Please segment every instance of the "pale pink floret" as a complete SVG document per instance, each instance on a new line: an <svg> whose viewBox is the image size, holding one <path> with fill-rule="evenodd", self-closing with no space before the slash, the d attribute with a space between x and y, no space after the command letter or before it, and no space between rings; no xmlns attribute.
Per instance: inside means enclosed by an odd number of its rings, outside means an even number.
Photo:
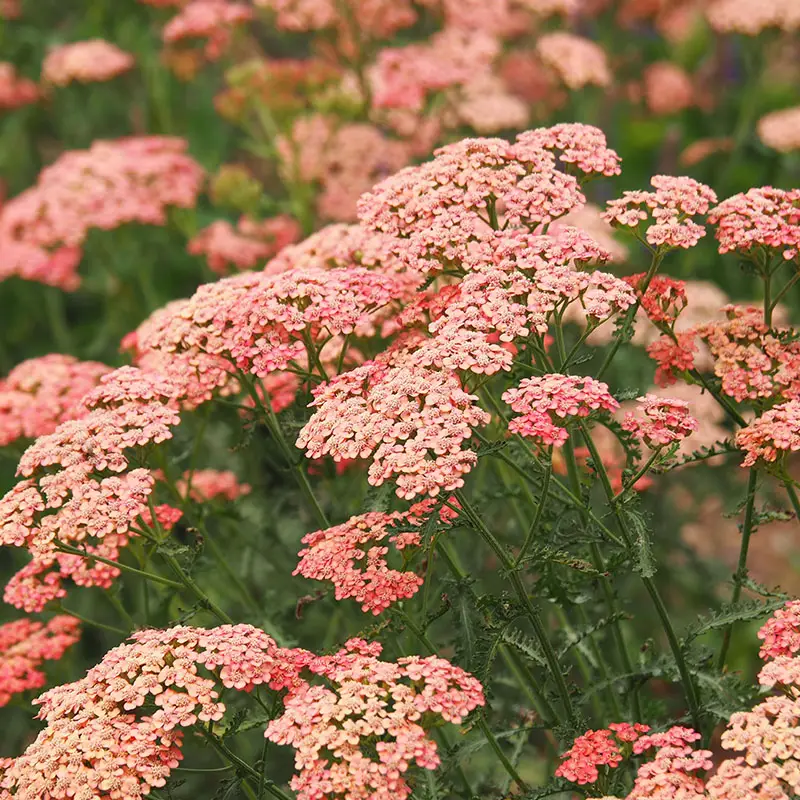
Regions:
<svg viewBox="0 0 800 800"><path fill-rule="evenodd" d="M688 248L694 246L705 234L705 229L691 218L706 213L717 200L716 194L709 187L690 178L658 175L650 179L655 191L626 191L620 199L609 201L603 218L613 225L636 228L646 221L650 222L645 232L646 241L654 247L662 246Z"/></svg>
<svg viewBox="0 0 800 800"><path fill-rule="evenodd" d="M43 661L58 661L67 649L80 640L79 622L71 616L61 615L52 618L46 623L23 618L0 626L0 706L6 706L13 696L45 685L46 677L42 669Z"/></svg>
<svg viewBox="0 0 800 800"><path fill-rule="evenodd" d="M763 642L759 654L762 659L772 659L782 656L795 656L800 650L800 600L791 600L782 608L777 610L758 632L758 637Z"/></svg>
<svg viewBox="0 0 800 800"><path fill-rule="evenodd" d="M371 512L353 517L343 524L308 534L301 541L307 546L299 554L300 560L293 574L316 580L333 582L337 601L351 597L361 604L362 610L377 615L396 601L414 596L424 581L415 572L390 568L387 559L390 543L398 551L417 546L422 542L418 529L425 519L425 512L431 501L424 501L413 506L406 512Z"/></svg>
<svg viewBox="0 0 800 800"><path fill-rule="evenodd" d="M607 385L592 378L557 374L522 379L519 386L507 390L501 398L521 415L509 421L509 430L522 436L535 439L545 445L562 446L567 440L569 435L566 425L571 418L583 418L599 410L615 411L620 406L609 392Z"/></svg>
<svg viewBox="0 0 800 800"><path fill-rule="evenodd" d="M84 83L105 82L133 68L135 62L133 56L113 44L102 39L94 39L85 41L65 44L55 48L48 53L42 65L42 80L53 85L63 87L72 82Z"/></svg>
<svg viewBox="0 0 800 800"><path fill-rule="evenodd" d="M790 452L800 450L800 401L794 400L770 408L746 427L739 430L736 435L736 445L746 453L741 466L751 466L759 462L773 462Z"/></svg>
<svg viewBox="0 0 800 800"><path fill-rule="evenodd" d="M477 398L463 391L456 374L416 365L413 352L395 365L372 361L332 379L314 390L314 414L300 432L297 444L312 459L330 455L337 461L344 459L370 458L369 483L380 486L387 478L396 481L398 496L409 499L421 494L437 495L442 489L449 491L463 487L463 476L471 470L477 460L476 452L463 448L463 443L472 436L472 428L486 424L490 418L477 404Z"/></svg>
<svg viewBox="0 0 800 800"><path fill-rule="evenodd" d="M0 62L0 110L9 110L34 103L39 99L39 90L37 84L33 81L17 74L16 67L10 62Z"/></svg>
<svg viewBox="0 0 800 800"><path fill-rule="evenodd" d="M637 413L628 412L623 421L623 427L632 433L650 448L657 449L681 441L693 433L700 426L696 419L690 414L689 405L686 401L649 394L636 399L639 406Z"/></svg>
<svg viewBox="0 0 800 800"><path fill-rule="evenodd" d="M218 60L229 46L235 28L252 20L254 15L253 9L247 4L230 0L190 0L167 24L162 31L163 42L173 44L187 40L199 39L205 41L204 55L209 61Z"/></svg>
<svg viewBox="0 0 800 800"><path fill-rule="evenodd" d="M717 227L715 234L718 241L720 254L732 251L747 252L757 246L773 248L781 252L786 259L793 258L800 247L800 189L784 190L767 186L751 189L746 192L735 195L723 201L709 212L708 220Z"/></svg>
<svg viewBox="0 0 800 800"><path fill-rule="evenodd" d="M608 148L605 135L600 129L593 126L579 123L563 123L546 128L540 128L525 132L517 136L516 150L521 156L525 148L538 148L560 151L559 160L587 174L599 174L610 176L621 174L620 158L615 151Z"/></svg>
<svg viewBox="0 0 800 800"><path fill-rule="evenodd" d="M53 432L61 422L85 416L89 411L81 402L83 398L111 368L97 362L81 361L70 355L52 354L24 361L14 368L5 379L0 379L0 446L5 446L20 438L33 438Z"/></svg>
<svg viewBox="0 0 800 800"><path fill-rule="evenodd" d="M399 659L397 663L379 661L381 645L352 638L339 653L312 659L306 668L316 677L314 684L304 682L290 691L285 701L283 714L268 724L265 736L273 742L292 746L295 750L296 775L290 784L300 800L355 800L366 797L405 800L412 791L404 775L412 764L433 770L440 764L436 744L427 734L424 715L436 715L449 722L459 723L471 710L486 703L480 683L472 676L441 658L413 656Z"/></svg>
<svg viewBox="0 0 800 800"><path fill-rule="evenodd" d="M610 85L612 78L605 52L600 46L588 39L565 31L546 33L537 40L536 51L543 64L547 67L568 87L573 90L581 89L589 85L604 87Z"/></svg>
<svg viewBox="0 0 800 800"><path fill-rule="evenodd" d="M760 139L765 145L782 153L787 153L800 150L800 105L770 113L762 117L757 124L757 132Z"/></svg>
<svg viewBox="0 0 800 800"><path fill-rule="evenodd" d="M221 720L226 707L219 700L220 687L248 691L261 683L277 690L296 684L299 670L312 654L278 648L274 641L262 631L247 625L227 625L207 630L187 627L140 631L132 635L132 641L113 649L79 681L52 689L36 700L41 707L38 715L47 725L21 756L3 765L0 786L22 800L48 797L57 800L95 797L138 798L162 786L182 758L183 729L197 723Z"/></svg>

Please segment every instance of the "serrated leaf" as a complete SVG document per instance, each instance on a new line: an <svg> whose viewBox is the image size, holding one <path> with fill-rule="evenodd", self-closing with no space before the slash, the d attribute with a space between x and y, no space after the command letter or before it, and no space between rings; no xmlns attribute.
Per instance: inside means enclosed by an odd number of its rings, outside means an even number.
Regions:
<svg viewBox="0 0 800 800"><path fill-rule="evenodd" d="M711 631L723 629L738 622L752 621L761 619L784 605L786 600L782 599L771 599L764 602L749 601L726 605L690 626L686 633L685 644L702 635Z"/></svg>
<svg viewBox="0 0 800 800"><path fill-rule="evenodd" d="M652 546L652 540L645 519L640 513L627 509L622 509L622 513L627 523L634 532L634 568L637 573L646 578L654 577L658 568Z"/></svg>

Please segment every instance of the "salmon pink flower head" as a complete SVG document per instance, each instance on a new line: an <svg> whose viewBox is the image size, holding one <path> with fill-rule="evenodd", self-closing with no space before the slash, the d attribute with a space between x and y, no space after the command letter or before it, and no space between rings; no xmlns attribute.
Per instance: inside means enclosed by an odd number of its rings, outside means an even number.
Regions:
<svg viewBox="0 0 800 800"><path fill-rule="evenodd" d="M738 401L765 399L795 399L800 392L800 342L791 339L791 329L776 327L770 329L763 320L762 310L752 306L725 305L722 310L728 319L697 325L692 333L706 344L713 358L715 374L720 378L722 391Z"/></svg>
<svg viewBox="0 0 800 800"><path fill-rule="evenodd" d="M606 87L610 85L612 78L605 51L597 44L586 38L564 31L557 31L541 35L536 44L536 51L543 65L553 72L565 86L572 90L577 90L590 86Z"/></svg>
<svg viewBox="0 0 800 800"><path fill-rule="evenodd" d="M134 137L111 141L97 141L87 150L68 151L40 173L37 184L11 199L0 211L0 254L4 255L0 278L13 274L72 290L78 282L74 272L79 260L79 248L91 229L111 230L129 223L164 225L167 220L166 211L171 206L186 208L193 207L202 184L203 171L195 161L185 154L186 142L182 139L167 137ZM12 266L5 265L7 254Z"/></svg>
<svg viewBox="0 0 800 800"><path fill-rule="evenodd" d="M600 774L598 767L616 768L623 760L623 747L639 738L641 734L648 732L650 728L645 724L612 723L608 729L590 730L575 739L572 747L561 755L561 763L555 773L556 777L561 777L580 785L593 784L599 780Z"/></svg>
<svg viewBox="0 0 800 800"><path fill-rule="evenodd" d="M60 423L85 416L89 411L81 402L84 396L97 385L101 377L112 370L109 366L96 362L79 360L72 356L59 354L52 354L23 361L11 371L6 378L0 380L0 446L5 446L21 438L34 438L53 432Z"/></svg>
<svg viewBox="0 0 800 800"><path fill-rule="evenodd" d="M287 215L280 215L259 223L242 216L236 227L222 219L214 222L191 239L187 247L188 252L194 255L205 255L210 269L220 275L226 274L231 267L240 270L252 269L261 262L274 256L282 249L300 238L301 232L297 221Z"/></svg>
<svg viewBox="0 0 800 800"><path fill-rule="evenodd" d="M389 479L396 481L398 497L413 499L417 494L435 496L442 490L451 491L463 486L463 476L471 470L477 460L476 452L463 448L463 443L472 436L472 428L487 424L490 418L477 404L477 398L464 391L455 373L417 365L413 352L402 352L380 360L370 361L315 388L312 407L316 410L300 432L296 444L312 459L330 455L337 461L356 458L371 459L368 475L369 484L377 486Z"/></svg>
<svg viewBox="0 0 800 800"><path fill-rule="evenodd" d="M800 28L800 10L794 0L758 0L754 3L749 0L713 0L706 9L706 16L712 28L721 33L737 33L750 36L756 36L764 30L770 28L775 28L790 32Z"/></svg>
<svg viewBox="0 0 800 800"><path fill-rule="evenodd" d="M393 569L387 564L388 542L398 551L419 546L421 542L420 527L428 516L433 502L429 500L415 504L406 512L370 512L352 517L342 524L307 534L301 541L307 546L299 553L300 560L293 574L299 574L306 578L334 583L336 600L352 598L359 602L363 611L377 615L396 601L413 597L424 582L420 576L410 571Z"/></svg>
<svg viewBox="0 0 800 800"><path fill-rule="evenodd" d="M637 412L627 412L622 424L624 429L632 433L653 450L681 441L690 435L699 427L699 422L689 413L689 405L686 401L649 394L636 399L639 406Z"/></svg>
<svg viewBox="0 0 800 800"><path fill-rule="evenodd" d="M800 189L784 190L771 187L760 187L729 197L711 210L708 216L710 222L716 226L715 234L719 244L720 253L734 251L748 253L755 247L764 247L780 251L786 259L794 258L800 247Z"/></svg>
<svg viewBox="0 0 800 800"><path fill-rule="evenodd" d="M757 463L771 463L791 452L800 451L800 399L791 401L777 405L765 412L747 426L737 431L735 439L736 445L746 453L741 466L751 466Z"/></svg>
<svg viewBox="0 0 800 800"><path fill-rule="evenodd" d="M758 632L758 637L763 643L758 655L764 660L782 657L794 657L800 650L800 600L790 600L783 607L777 610Z"/></svg>
<svg viewBox="0 0 800 800"><path fill-rule="evenodd" d="M644 234L646 241L653 247L689 248L695 245L705 234L705 229L691 218L706 213L718 199L711 188L690 178L658 175L650 179L655 191L625 191L622 198L608 202L604 217L611 225L638 228L642 222L651 220Z"/></svg>
<svg viewBox="0 0 800 800"><path fill-rule="evenodd" d="M228 48L235 28L252 20L254 16L253 9L247 4L230 0L189 0L166 25L162 31L163 41L167 44L173 44L187 40L205 40L204 55L207 60L212 61L219 59Z"/></svg>
<svg viewBox="0 0 800 800"><path fill-rule="evenodd" d="M15 66L8 62L0 62L0 110L10 110L34 103L39 99L39 90L37 84L33 81L18 75Z"/></svg>
<svg viewBox="0 0 800 800"><path fill-rule="evenodd" d="M800 105L770 113L762 117L757 124L757 133L763 144L779 152L784 153L800 150Z"/></svg>
<svg viewBox="0 0 800 800"><path fill-rule="evenodd" d="M627 283L635 289L641 307L651 321L657 323L673 324L677 318L687 305L686 282L671 278L665 275L654 275L643 294L640 288L647 273L638 273L624 278Z"/></svg>
<svg viewBox="0 0 800 800"><path fill-rule="evenodd" d="M135 64L133 56L113 44L102 39L94 39L85 41L65 44L51 50L45 58L42 67L42 82L56 86L63 87L73 82L84 83L104 82L132 69Z"/></svg>
<svg viewBox="0 0 800 800"><path fill-rule="evenodd" d="M667 115L679 113L695 104L695 92L691 77L686 71L677 65L668 61L659 61L648 65L644 71L643 84L645 99L649 110L656 115Z"/></svg>
<svg viewBox="0 0 800 800"><path fill-rule="evenodd" d="M569 435L566 426L570 418L583 418L599 410L615 411L620 406L609 392L607 385L590 377L573 376L554 373L546 375L523 379L518 386L505 391L501 398L521 415L509 421L509 431L539 441L542 445L561 447L567 440Z"/></svg>
<svg viewBox="0 0 800 800"><path fill-rule="evenodd" d="M44 623L26 618L19 619L0 626L0 706L6 706L13 696L45 685L46 677L41 667L44 661L58 661L66 651L81 638L78 620L71 616L59 615Z"/></svg>
<svg viewBox="0 0 800 800"><path fill-rule="evenodd" d="M249 495L253 488L247 483L241 483L233 472L229 470L200 469L185 473L176 483L175 487L181 496L188 497L194 501L199 503L211 501L217 498L233 501L243 496Z"/></svg>
<svg viewBox="0 0 800 800"><path fill-rule="evenodd" d="M472 710L486 703L481 684L471 675L441 658L409 656L392 663L379 660L381 645L351 638L339 652L309 660L307 670L315 676L313 684L302 682L291 688L284 702L284 713L267 725L266 736L271 742L293 746L297 773L290 784L300 800L356 800L365 796L407 798L412 792L404 774L413 763L424 769L435 769L440 763L436 744L426 731L432 714L456 725Z"/></svg>
<svg viewBox="0 0 800 800"><path fill-rule="evenodd" d="M226 708L219 700L220 689L249 691L261 683L278 690L296 683L298 669L312 654L282 649L264 632L248 625L226 625L210 629L180 626L164 630L142 630L132 635L131 641L113 649L79 681L50 690L35 701L40 705L38 716L47 725L21 756L4 765L0 786L21 800L48 797L58 800L79 797L140 797L163 785L182 758L183 729L196 724L221 720Z"/></svg>

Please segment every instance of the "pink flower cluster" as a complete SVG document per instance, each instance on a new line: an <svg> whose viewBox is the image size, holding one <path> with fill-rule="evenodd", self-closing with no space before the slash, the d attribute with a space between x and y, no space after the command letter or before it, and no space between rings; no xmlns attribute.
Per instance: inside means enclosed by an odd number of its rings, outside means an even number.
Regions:
<svg viewBox="0 0 800 800"><path fill-rule="evenodd" d="M758 121L757 130L759 138L765 145L783 153L800 150L800 106L795 106L766 114Z"/></svg>
<svg viewBox="0 0 800 800"><path fill-rule="evenodd" d="M563 777L572 782L581 785L596 783L600 776L599 767L616 768L624 758L623 748L634 742L650 730L649 726L639 723L632 724L624 723L611 723L608 729L590 730L575 739L573 746L561 755L561 763L554 774L558 777Z"/></svg>
<svg viewBox="0 0 800 800"><path fill-rule="evenodd" d="M623 421L623 428L632 433L651 449L658 449L683 440L697 430L699 423L690 413L688 401L648 394L636 399L639 405L638 413L628 412Z"/></svg>
<svg viewBox="0 0 800 800"><path fill-rule="evenodd" d="M0 62L0 110L10 110L34 103L39 99L39 89L35 82L18 75L14 65L7 62Z"/></svg>
<svg viewBox="0 0 800 800"><path fill-rule="evenodd" d="M238 270L253 269L260 262L272 257L285 247L300 238L301 231L297 221L287 215L280 215L262 222L256 222L246 217L241 218L235 228L226 220L218 220L199 232L188 244L188 252L194 255L205 255L210 269L220 275L226 274L232 267Z"/></svg>
<svg viewBox="0 0 800 800"><path fill-rule="evenodd" d="M0 786L19 800L37 800L44 797L60 800L79 797L139 798L162 786L181 759L182 729L199 722L219 721L225 710L216 686L246 691L261 683L280 690L297 680L298 663L294 651L282 650L264 632L247 625L228 625L207 630L187 627L140 631L132 635L132 642L115 647L79 681L54 688L38 698L39 716L47 725L19 758L11 759L1 771ZM143 706L156 706L154 712L142 714Z"/></svg>
<svg viewBox="0 0 800 800"><path fill-rule="evenodd" d="M19 619L0 626L0 706L6 706L13 696L45 685L46 677L41 668L44 661L58 661L67 649L80 639L79 623L74 617L59 615L44 623L25 618Z"/></svg>
<svg viewBox="0 0 800 800"><path fill-rule="evenodd" d="M706 9L706 16L711 26L717 31L724 33L736 33L752 36L756 36L764 30L772 27L790 32L800 28L800 10L794 0L760 0L754 4L749 0L713 0Z"/></svg>
<svg viewBox="0 0 800 800"><path fill-rule="evenodd" d="M80 258L80 247L91 228L110 230L129 223L164 225L168 206L193 207L201 186L204 173L197 163L185 154L186 141L168 137L134 137L113 141L97 141L87 150L66 152L40 173L37 184L10 200L0 211L0 279L15 275L72 290L79 284L75 271Z"/></svg>
<svg viewBox="0 0 800 800"><path fill-rule="evenodd" d="M602 48L593 41L577 35L563 31L558 31L542 35L537 41L536 51L543 64L554 73L570 90L578 90L588 86L608 87L612 79L606 55Z"/></svg>
<svg viewBox="0 0 800 800"><path fill-rule="evenodd" d="M787 259L794 258L800 247L800 189L785 190L761 186L733 196L723 201L709 212L708 220L717 227L715 233L721 254L731 251L747 252L756 247L763 247L778 250Z"/></svg>
<svg viewBox="0 0 800 800"><path fill-rule="evenodd" d="M128 541L135 519L146 512L155 479L148 469L132 468L126 450L169 439L179 419L176 409L180 388L163 378L132 367L124 367L102 376L100 385L83 398L87 413L79 418L61 423L53 432L39 437L23 454L16 472L24 478L0 500L0 543L29 549L34 558L5 586L5 601L29 611L40 611L49 600L66 595L62 583L65 577L80 585L109 587L119 569L90 559L93 554L114 561ZM60 543L83 549L87 556L62 552Z"/></svg>
<svg viewBox="0 0 800 800"><path fill-rule="evenodd" d="M84 396L99 383L101 377L112 370L99 362L81 361L70 355L51 354L42 357L30 359L19 364L4 379L0 379L0 446L5 446L21 438L33 438L53 432L60 423L86 415L89 411L82 402Z"/></svg>
<svg viewBox="0 0 800 800"><path fill-rule="evenodd" d="M430 509L431 501L421 501L404 512L370 512L352 517L344 523L308 534L301 541L307 546L299 554L300 560L293 574L316 580L333 582L336 600L353 598L360 603L363 611L377 615L396 601L413 597L423 583L423 579L414 573L390 568L387 562L388 547L383 543L387 540L399 551L421 544L419 529Z"/></svg>
<svg viewBox="0 0 800 800"><path fill-rule="evenodd" d="M228 48L235 28L252 20L254 15L252 7L247 4L230 0L191 0L167 23L162 32L163 41L168 44L197 39L205 40L204 55L207 60L212 61L219 59Z"/></svg>
<svg viewBox="0 0 800 800"><path fill-rule="evenodd" d="M485 703L481 685L475 678L442 658L410 656L393 663L380 661L381 645L352 638L339 653L310 659L305 667L317 680L292 686L284 702L284 713L267 726L266 736L271 741L292 746L296 751L295 762L298 772L290 784L300 800L357 800L368 795L375 800L405 800L412 791L404 776L411 764L434 770L440 764L436 745L426 732L424 715L434 714L449 722L458 723L471 711Z"/></svg>
<svg viewBox="0 0 800 800"><path fill-rule="evenodd" d="M42 81L55 86L63 87L73 82L84 83L104 82L132 69L135 63L133 56L101 38L61 45L48 52L42 66Z"/></svg>
<svg viewBox="0 0 800 800"><path fill-rule="evenodd" d="M622 198L608 202L604 218L611 224L639 229L642 222L652 219L644 234L646 241L653 247L689 248L695 245L705 234L705 229L693 220L695 216L708 213L709 209L718 199L711 188L690 178L658 175L650 179L655 191L625 191Z"/></svg>
<svg viewBox="0 0 800 800"><path fill-rule="evenodd" d="M735 439L737 446L746 453L741 466L751 466L759 462L773 462L788 453L800 450L800 400L795 399L775 406L762 414L747 426L737 431Z"/></svg>
<svg viewBox="0 0 800 800"><path fill-rule="evenodd" d="M640 288L646 273L638 273L624 278L636 291L641 308L653 323L673 324L687 305L686 282L681 280L677 280L665 275L654 275L643 294Z"/></svg>
<svg viewBox="0 0 800 800"><path fill-rule="evenodd" d="M443 489L450 491L463 486L463 475L471 470L477 460L475 452L462 446L472 435L472 428L487 424L491 417L477 406L477 398L464 392L455 373L418 366L412 353L400 353L393 364L378 360L368 362L336 377L314 389L314 414L300 432L296 443L312 460L328 455L338 460L370 457L369 482L376 487L391 477L396 481L398 496L410 499L423 494L435 496Z"/></svg>
<svg viewBox="0 0 800 800"><path fill-rule="evenodd" d="M536 440L545 445L560 447L567 441L569 434L565 424L570 417L583 418L601 409L613 412L620 407L617 401L612 397L606 384L592 378L558 374L548 374L543 376L523 379L518 386L507 390L501 398L521 415L509 421L509 431Z"/></svg>
<svg viewBox="0 0 800 800"><path fill-rule="evenodd" d="M188 497L195 502L201 503L211 501L218 498L233 501L252 492L252 487L246 483L241 483L233 472L228 470L201 469L185 473L175 484L176 490L184 497Z"/></svg>

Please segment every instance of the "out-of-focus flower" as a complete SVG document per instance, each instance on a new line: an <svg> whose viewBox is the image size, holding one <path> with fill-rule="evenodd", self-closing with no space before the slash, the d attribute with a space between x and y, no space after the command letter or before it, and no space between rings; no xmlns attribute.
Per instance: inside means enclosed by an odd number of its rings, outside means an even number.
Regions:
<svg viewBox="0 0 800 800"><path fill-rule="evenodd" d="M105 82L133 68L135 62L133 56L101 38L62 45L55 48L48 53L42 65L42 81L55 86L63 87L73 82L84 83Z"/></svg>
<svg viewBox="0 0 800 800"><path fill-rule="evenodd" d="M40 173L37 184L13 198L0 209L0 280L15 275L72 290L79 284L75 271L80 259L79 248L92 228L110 230L129 223L165 225L168 206L194 207L204 174L198 163L185 154L186 141L169 137L133 137L112 141L96 141L89 150L68 151Z"/></svg>
<svg viewBox="0 0 800 800"><path fill-rule="evenodd" d="M687 401L648 394L637 399L639 413L629 412L624 416L623 427L643 441L649 448L656 449L681 441L692 434L698 427L698 421L689 413L689 405Z"/></svg>
<svg viewBox="0 0 800 800"><path fill-rule="evenodd" d="M233 472L228 470L198 469L184 474L175 484L175 488L182 496L186 496L199 503L210 501L220 497L226 500L232 501L249 494L253 489L248 483L241 483Z"/></svg>
<svg viewBox="0 0 800 800"><path fill-rule="evenodd" d="M679 157L679 163L685 167L691 167L696 165L710 156L719 153L729 152L733 146L733 139L729 137L711 138L699 139L689 144L681 153Z"/></svg>
<svg viewBox="0 0 800 800"><path fill-rule="evenodd" d="M782 153L786 153L800 149L800 106L799 106L770 113L762 117L757 124L757 132L759 137L764 144Z"/></svg>
<svg viewBox="0 0 800 800"><path fill-rule="evenodd" d="M536 51L543 64L555 74L569 89L576 90L592 85L606 88L610 85L612 78L605 52L600 46L588 39L563 31L544 34L537 40Z"/></svg>
<svg viewBox="0 0 800 800"><path fill-rule="evenodd" d="M384 177L393 173L408 161L408 152L404 143L387 138L377 127L367 123L348 123L337 126L332 118L318 114L298 118L288 136L280 138L277 144L284 178L290 183L308 182L317 184L321 190L316 202L318 214L325 219L337 221L350 221L355 219L358 198Z"/></svg>
<svg viewBox="0 0 800 800"><path fill-rule="evenodd" d="M247 4L230 0L191 0L167 23L162 32L163 41L170 46L188 40L205 40L204 55L207 60L214 61L220 58L229 45L235 28L252 20L254 13L252 8Z"/></svg>
<svg viewBox="0 0 800 800"><path fill-rule="evenodd" d="M7 62L0 62L0 110L11 110L26 105L34 103L39 99L39 90L37 84L33 81L18 75L14 65Z"/></svg>
<svg viewBox="0 0 800 800"><path fill-rule="evenodd" d="M617 401L612 397L606 384L591 378L557 374L522 379L519 386L507 390L501 398L522 416L512 418L509 424L509 431L525 437L535 439L546 445L562 446L568 438L568 431L565 425L571 417L587 417L593 412L601 409L613 412L619 408Z"/></svg>
<svg viewBox="0 0 800 800"><path fill-rule="evenodd" d="M656 191L625 191L621 199L609 201L604 217L611 224L625 227L638 228L643 221L652 220L645 232L646 242L655 247L662 246L688 248L694 246L705 234L705 229L691 218L707 213L711 205L717 201L716 194L709 187L690 178L658 175L652 178L651 183Z"/></svg>
<svg viewBox="0 0 800 800"><path fill-rule="evenodd" d="M289 215L281 215L258 223L246 217L242 217L235 228L226 220L218 220L198 233L189 243L187 248L190 253L196 255L205 255L210 269L218 274L226 274L231 266L238 270L252 269L265 260L275 255L287 245L298 240L301 235L299 224Z"/></svg>
<svg viewBox="0 0 800 800"><path fill-rule="evenodd" d="M16 366L5 379L0 379L0 446L5 446L20 438L33 438L53 432L60 423L86 415L89 411L81 402L84 396L99 383L101 376L109 372L112 368L97 362L81 361L69 355L52 354L28 360Z"/></svg>
<svg viewBox="0 0 800 800"><path fill-rule="evenodd" d="M754 37L767 28L774 27L790 32L800 28L800 8L794 0L741 0L713 0L706 10L707 19L714 29L722 33L738 33Z"/></svg>
<svg viewBox="0 0 800 800"><path fill-rule="evenodd" d="M46 623L23 618L0 626L0 707L7 705L13 696L45 685L46 677L41 668L44 661L58 661L66 650L80 639L79 621L70 616L61 615L52 618Z"/></svg>
<svg viewBox="0 0 800 800"><path fill-rule="evenodd" d="M381 645L351 638L336 654L311 659L307 666L314 682L302 682L291 689L284 702L284 713L267 725L266 736L270 741L295 747L297 773L290 784L300 800L319 800L336 797L342 800L359 800L368 792L375 797L393 797L404 800L411 794L411 788L403 775L411 764L434 770L439 764L436 743L428 736L426 719L433 715L458 724L469 712L485 703L481 684L472 676L441 658L412 656L399 659L397 663L379 661Z"/></svg>
<svg viewBox="0 0 800 800"><path fill-rule="evenodd" d="M649 108L654 114L661 115L675 114L688 108L694 104L694 87L690 76L680 67L670 62L663 61L650 64L646 68L643 76L645 99Z"/></svg>
<svg viewBox="0 0 800 800"><path fill-rule="evenodd" d="M800 401L794 400L772 407L746 427L739 430L736 435L736 445L746 453L742 466L751 466L759 462L773 462L787 453L800 450Z"/></svg>
<svg viewBox="0 0 800 800"><path fill-rule="evenodd" d="M768 187L758 187L733 196L721 202L708 213L708 220L717 227L715 232L721 254L731 251L749 252L754 246L773 248L782 252L785 258L793 258L800 247L800 189L784 190Z"/></svg>

